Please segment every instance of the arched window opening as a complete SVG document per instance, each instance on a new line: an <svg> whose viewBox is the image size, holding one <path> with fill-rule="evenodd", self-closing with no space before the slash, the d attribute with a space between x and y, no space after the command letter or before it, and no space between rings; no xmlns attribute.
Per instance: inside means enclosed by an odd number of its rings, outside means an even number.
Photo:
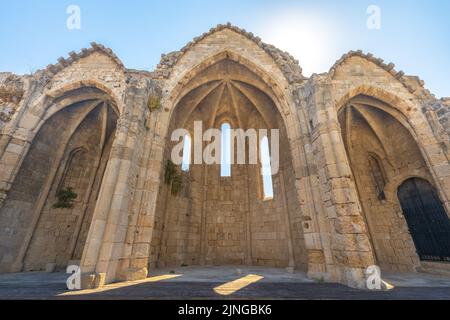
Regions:
<svg viewBox="0 0 450 320"><path fill-rule="evenodd" d="M273 189L272 172L270 155L269 144L267 136L262 138L260 143L261 171L263 183L263 192L264 200L268 200L273 199L274 196Z"/></svg>
<svg viewBox="0 0 450 320"><path fill-rule="evenodd" d="M384 193L384 189L386 184L386 179L379 160L374 156L370 154L369 159L369 163L371 175L373 180L376 193L379 200L385 200L386 198Z"/></svg>
<svg viewBox="0 0 450 320"><path fill-rule="evenodd" d="M229 123L223 123L221 127L221 177L231 177L231 127Z"/></svg>
<svg viewBox="0 0 450 320"><path fill-rule="evenodd" d="M182 167L181 165L182 171L187 172L190 170L191 158L191 138L189 135L185 135L183 142L183 148Z"/></svg>
<svg viewBox="0 0 450 320"><path fill-rule="evenodd" d="M69 188L76 190L80 187L80 182L83 176L86 172L86 162L87 150L83 147L72 149L69 155L64 172L57 189L57 192Z"/></svg>

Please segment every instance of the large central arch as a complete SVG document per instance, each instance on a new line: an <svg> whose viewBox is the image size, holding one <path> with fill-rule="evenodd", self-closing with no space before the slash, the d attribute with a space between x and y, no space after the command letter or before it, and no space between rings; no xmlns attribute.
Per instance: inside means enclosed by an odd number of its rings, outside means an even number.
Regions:
<svg viewBox="0 0 450 320"><path fill-rule="evenodd" d="M181 173L181 168L177 168L182 176L183 184L181 192L175 195L171 193L170 186L162 183L159 191L152 242L150 266L169 266L208 264L218 265L235 264L259 265L297 268L305 271L307 263L299 206L295 185L295 179L290 145L285 121L273 99L277 97L271 86L255 72L241 63L242 59L227 52L215 56L190 73L191 79L177 89L182 93L171 116L167 139L173 130L180 128L187 129L193 137L194 121L202 121L204 129L219 128L225 120L234 128L249 129L280 129L280 171L273 176L274 198L266 201L261 194L262 182L259 165L232 165L231 177L221 177L219 165L191 165L188 172ZM169 160L174 143L166 140L164 159Z"/></svg>

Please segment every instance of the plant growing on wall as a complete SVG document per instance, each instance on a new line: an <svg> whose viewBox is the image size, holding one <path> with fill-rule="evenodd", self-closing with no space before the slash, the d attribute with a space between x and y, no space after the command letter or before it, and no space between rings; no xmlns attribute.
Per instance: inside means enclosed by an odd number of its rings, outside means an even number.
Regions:
<svg viewBox="0 0 450 320"><path fill-rule="evenodd" d="M164 180L167 185L171 185L173 178L176 174L176 167L174 163L170 160L167 160L165 165L165 169Z"/></svg>
<svg viewBox="0 0 450 320"><path fill-rule="evenodd" d="M68 187L69 188L64 188L58 191L56 195L57 199L57 202L52 206L55 208L60 208L69 209L74 207L74 200L76 199L78 195L74 192L72 188Z"/></svg>
<svg viewBox="0 0 450 320"><path fill-rule="evenodd" d="M177 196L181 190L183 186L183 180L181 175L177 173L177 174L174 178L172 182L171 189L172 195Z"/></svg>
<svg viewBox="0 0 450 320"><path fill-rule="evenodd" d="M148 102L147 106L148 106L149 111L152 112L155 110L159 109L161 106L161 99L157 96L150 96Z"/></svg>
<svg viewBox="0 0 450 320"><path fill-rule="evenodd" d="M174 196L178 195L181 190L183 186L183 180L182 176L177 169L175 164L170 160L167 160L165 166L165 170L164 179L166 184L170 186L171 192Z"/></svg>

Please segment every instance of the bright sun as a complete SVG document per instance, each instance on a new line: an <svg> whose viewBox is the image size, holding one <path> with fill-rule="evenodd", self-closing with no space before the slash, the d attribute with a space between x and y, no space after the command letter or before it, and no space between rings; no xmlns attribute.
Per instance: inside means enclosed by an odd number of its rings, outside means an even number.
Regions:
<svg viewBox="0 0 450 320"><path fill-rule="evenodd" d="M305 76L309 76L313 73L327 72L333 57L335 61L337 52L332 52L336 38L336 32L331 26L328 19L311 13L293 11L277 14L272 18L260 25L259 32L263 41L274 45L282 50L287 51L298 60Z"/></svg>

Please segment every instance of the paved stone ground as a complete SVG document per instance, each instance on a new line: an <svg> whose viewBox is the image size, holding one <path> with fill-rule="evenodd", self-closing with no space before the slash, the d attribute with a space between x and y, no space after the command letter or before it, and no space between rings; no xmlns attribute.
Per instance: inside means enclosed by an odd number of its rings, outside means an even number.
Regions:
<svg viewBox="0 0 450 320"><path fill-rule="evenodd" d="M0 275L0 299L102 299L106 300L113 299L240 299L353 299L358 300L375 299L379 300L390 299L440 299L450 300L450 277L425 274L384 274L384 279L395 286L393 290L385 292L370 292L351 289L341 285L320 283L306 279L305 274L297 272L289 273L282 269L221 267L190 267L186 268L159 270L153 273L147 280L109 285L101 289L72 292L67 292L65 284L67 275L63 273L28 273ZM253 278L247 275L255 275Z"/></svg>

